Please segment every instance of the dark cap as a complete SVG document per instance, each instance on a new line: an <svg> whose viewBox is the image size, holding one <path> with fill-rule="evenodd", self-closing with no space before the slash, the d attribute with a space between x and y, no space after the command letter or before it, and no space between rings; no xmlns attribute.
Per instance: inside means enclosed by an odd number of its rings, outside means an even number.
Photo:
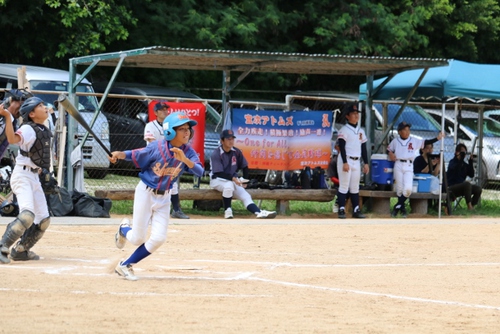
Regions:
<svg viewBox="0 0 500 334"><path fill-rule="evenodd" d="M159 102L155 105L154 110L155 111L156 111L160 110L164 108L169 108L169 104L168 106L165 102Z"/></svg>
<svg viewBox="0 0 500 334"><path fill-rule="evenodd" d="M347 115L352 112L359 112L358 108L356 104L351 104L353 105L349 105L346 110L345 114Z"/></svg>
<svg viewBox="0 0 500 334"><path fill-rule="evenodd" d="M404 122L399 123L397 130L399 131L405 129L403 128L407 127L411 128L411 124L409 124L403 121Z"/></svg>
<svg viewBox="0 0 500 334"><path fill-rule="evenodd" d="M234 132L231 130L223 130L220 136L221 139L233 138L237 138L234 136Z"/></svg>

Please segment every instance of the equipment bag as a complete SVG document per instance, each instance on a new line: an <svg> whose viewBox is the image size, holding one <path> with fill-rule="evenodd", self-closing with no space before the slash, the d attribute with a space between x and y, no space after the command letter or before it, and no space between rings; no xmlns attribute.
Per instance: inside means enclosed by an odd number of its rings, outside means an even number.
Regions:
<svg viewBox="0 0 500 334"><path fill-rule="evenodd" d="M96 217L109 218L110 216L109 212L112 206L112 201L107 198L100 198L92 196L86 193L82 193L75 190L74 189L71 197L73 201L73 206L74 208L73 212L75 216Z"/></svg>
<svg viewBox="0 0 500 334"><path fill-rule="evenodd" d="M45 194L47 201L50 216L68 216L72 214L73 210L73 201L71 196L69 192L66 188L61 187L57 187L59 192L55 193Z"/></svg>
<svg viewBox="0 0 500 334"><path fill-rule="evenodd" d="M313 169L311 185L312 189L327 189L328 187L325 176L325 170L318 166Z"/></svg>
<svg viewBox="0 0 500 334"><path fill-rule="evenodd" d="M312 180L311 170L309 166L307 166L301 171L300 178L300 185L302 189L311 189L311 178Z"/></svg>

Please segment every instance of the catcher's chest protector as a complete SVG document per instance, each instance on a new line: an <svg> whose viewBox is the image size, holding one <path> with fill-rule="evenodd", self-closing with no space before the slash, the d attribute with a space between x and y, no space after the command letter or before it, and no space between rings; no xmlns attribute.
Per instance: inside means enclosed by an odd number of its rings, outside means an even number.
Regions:
<svg viewBox="0 0 500 334"><path fill-rule="evenodd" d="M32 126L36 134L36 139L29 152L24 151L20 150L21 154L28 157L38 166L45 169L50 170L50 146L52 134L48 128L43 125L32 123L34 122L30 122L26 124Z"/></svg>

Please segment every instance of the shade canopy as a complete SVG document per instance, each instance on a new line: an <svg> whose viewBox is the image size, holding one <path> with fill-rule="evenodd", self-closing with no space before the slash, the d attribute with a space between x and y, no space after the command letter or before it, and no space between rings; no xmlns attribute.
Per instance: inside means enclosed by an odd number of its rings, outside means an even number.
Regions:
<svg viewBox="0 0 500 334"><path fill-rule="evenodd" d="M467 98L475 100L488 99L500 99L500 65L482 64L477 64L454 60L450 60L448 66L435 67L430 68L414 93L412 99L417 100L428 100L432 98L438 99L458 97ZM422 69L403 71L396 75L383 87L377 91L377 87L387 78L382 78L374 81L373 86L375 94L372 95L373 100L404 100L415 85L423 71ZM366 100L366 83L361 85L359 90L360 96L360 100Z"/></svg>

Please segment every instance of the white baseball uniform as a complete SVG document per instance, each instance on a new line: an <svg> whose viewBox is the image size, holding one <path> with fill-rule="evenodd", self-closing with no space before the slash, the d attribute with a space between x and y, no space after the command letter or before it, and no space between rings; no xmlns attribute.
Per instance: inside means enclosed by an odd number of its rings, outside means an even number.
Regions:
<svg viewBox="0 0 500 334"><path fill-rule="evenodd" d="M16 158L16 164L10 180L11 188L16 195L20 213L24 210L28 210L35 213L34 224L38 225L42 220L50 216L45 195L40 182L38 171L40 168L28 157L23 156L20 152ZM21 137L21 141L17 144L20 150L29 152L36 139L36 134L33 128L29 125L23 125L15 132Z"/></svg>
<svg viewBox="0 0 500 334"><path fill-rule="evenodd" d="M406 139L403 139L399 136L392 140L387 149L388 151L392 152L397 157L394 166L394 175L396 186L397 197L402 195L407 198L411 195L412 191L414 173L413 172L413 162L420 150L424 147L425 139L421 139L410 136Z"/></svg>
<svg viewBox="0 0 500 334"><path fill-rule="evenodd" d="M364 130L359 127L354 127L348 123L339 130L338 139L341 139L345 141L346 158L350 168L347 172L343 171L343 160L341 154L338 155L337 170L339 177L339 192L344 194L348 193L355 194L359 193L359 186L361 174L361 170L362 144L368 141Z"/></svg>

